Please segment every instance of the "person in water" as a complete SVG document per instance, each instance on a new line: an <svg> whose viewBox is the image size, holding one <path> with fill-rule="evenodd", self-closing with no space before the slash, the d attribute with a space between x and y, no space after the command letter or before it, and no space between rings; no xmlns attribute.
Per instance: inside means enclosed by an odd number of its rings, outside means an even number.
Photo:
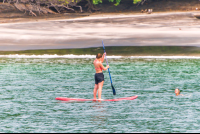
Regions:
<svg viewBox="0 0 200 134"><path fill-rule="evenodd" d="M101 99L102 88L104 83L104 76L102 70L106 70L110 67L109 66L108 64L105 68L102 63L103 63L105 55L107 54L105 52L102 57L102 54L98 53L96 56L96 58L93 63L93 64L95 68L96 72L94 76L95 80L95 84L93 92L94 98L95 99L96 99L97 89L98 91L98 99Z"/></svg>
<svg viewBox="0 0 200 134"><path fill-rule="evenodd" d="M177 87L175 90L175 95L178 96L180 95L183 96L183 94L180 94L180 91Z"/></svg>

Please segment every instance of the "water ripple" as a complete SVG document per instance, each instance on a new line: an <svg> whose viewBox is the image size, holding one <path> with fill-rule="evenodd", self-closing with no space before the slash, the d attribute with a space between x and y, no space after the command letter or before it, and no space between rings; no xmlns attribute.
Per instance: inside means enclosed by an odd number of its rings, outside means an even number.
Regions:
<svg viewBox="0 0 200 134"><path fill-rule="evenodd" d="M108 72L104 71L105 80L102 94L102 98L108 99L138 95L137 99L130 101L108 102L61 102L54 99L57 97L88 98L93 98L94 78L94 68L92 64L93 60L92 58L10 58L1 58L0 60L1 106L0 119L1 117L0 132L13 133L11 132L27 133L36 132L49 133L59 132L74 133L98 133L102 132L109 133L129 133L133 132L150 133L165 132L169 133L178 132L199 132L199 92L200 69L199 68L200 63L199 59L182 59L176 58L172 59L146 58L109 58L109 64L113 82L117 95L113 96ZM175 96L173 90L178 87L185 96Z"/></svg>

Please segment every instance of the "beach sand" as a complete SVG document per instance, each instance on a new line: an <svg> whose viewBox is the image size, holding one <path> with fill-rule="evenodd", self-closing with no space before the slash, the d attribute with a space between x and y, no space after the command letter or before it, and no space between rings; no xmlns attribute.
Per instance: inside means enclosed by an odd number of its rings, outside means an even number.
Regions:
<svg viewBox="0 0 200 134"><path fill-rule="evenodd" d="M105 46L196 46L200 46L200 20L193 16L199 13L198 11L186 12L176 12L154 13L150 14L134 13L115 13L93 14L82 16L70 17L66 15L66 16L48 19L43 18L39 19L28 19L18 18L18 21L11 20L0 24L0 51L13 51L24 50L47 49L63 49L78 48L101 47L103 39Z"/></svg>

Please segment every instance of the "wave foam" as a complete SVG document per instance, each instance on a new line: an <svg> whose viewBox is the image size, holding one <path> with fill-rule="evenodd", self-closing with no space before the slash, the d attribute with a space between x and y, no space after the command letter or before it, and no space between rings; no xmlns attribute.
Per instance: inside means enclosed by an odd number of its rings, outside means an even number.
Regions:
<svg viewBox="0 0 200 134"><path fill-rule="evenodd" d="M12 54L8 55L0 55L0 58L94 58L97 56L93 55L75 55L71 54L67 55L56 55L58 54L50 55L46 54L42 55L29 55L21 54L23 55L15 54ZM200 59L200 57L198 56L107 56L107 58L114 58L112 59L119 58L123 58L140 59Z"/></svg>
<svg viewBox="0 0 200 134"><path fill-rule="evenodd" d="M130 58L134 58L139 59L137 58L150 59L200 59L200 57L198 56L130 56Z"/></svg>
<svg viewBox="0 0 200 134"><path fill-rule="evenodd" d="M96 58L96 55L72 55L74 54L66 55L56 55L58 54L50 55L46 54L42 55L26 55L22 54L22 55L17 54L11 55L12 54L8 55L0 55L0 58ZM123 56L107 56L107 58L120 58Z"/></svg>

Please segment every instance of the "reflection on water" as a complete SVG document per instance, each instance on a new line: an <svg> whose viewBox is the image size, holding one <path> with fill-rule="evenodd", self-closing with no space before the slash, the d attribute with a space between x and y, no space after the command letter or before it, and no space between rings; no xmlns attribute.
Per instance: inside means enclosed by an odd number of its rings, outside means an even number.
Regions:
<svg viewBox="0 0 200 134"><path fill-rule="evenodd" d="M106 118L107 120L106 116L107 114L107 110L103 103L99 102L94 102L96 103L92 106L93 110L93 113L91 117L92 124L93 123L96 125L101 126L101 125L106 123Z"/></svg>

